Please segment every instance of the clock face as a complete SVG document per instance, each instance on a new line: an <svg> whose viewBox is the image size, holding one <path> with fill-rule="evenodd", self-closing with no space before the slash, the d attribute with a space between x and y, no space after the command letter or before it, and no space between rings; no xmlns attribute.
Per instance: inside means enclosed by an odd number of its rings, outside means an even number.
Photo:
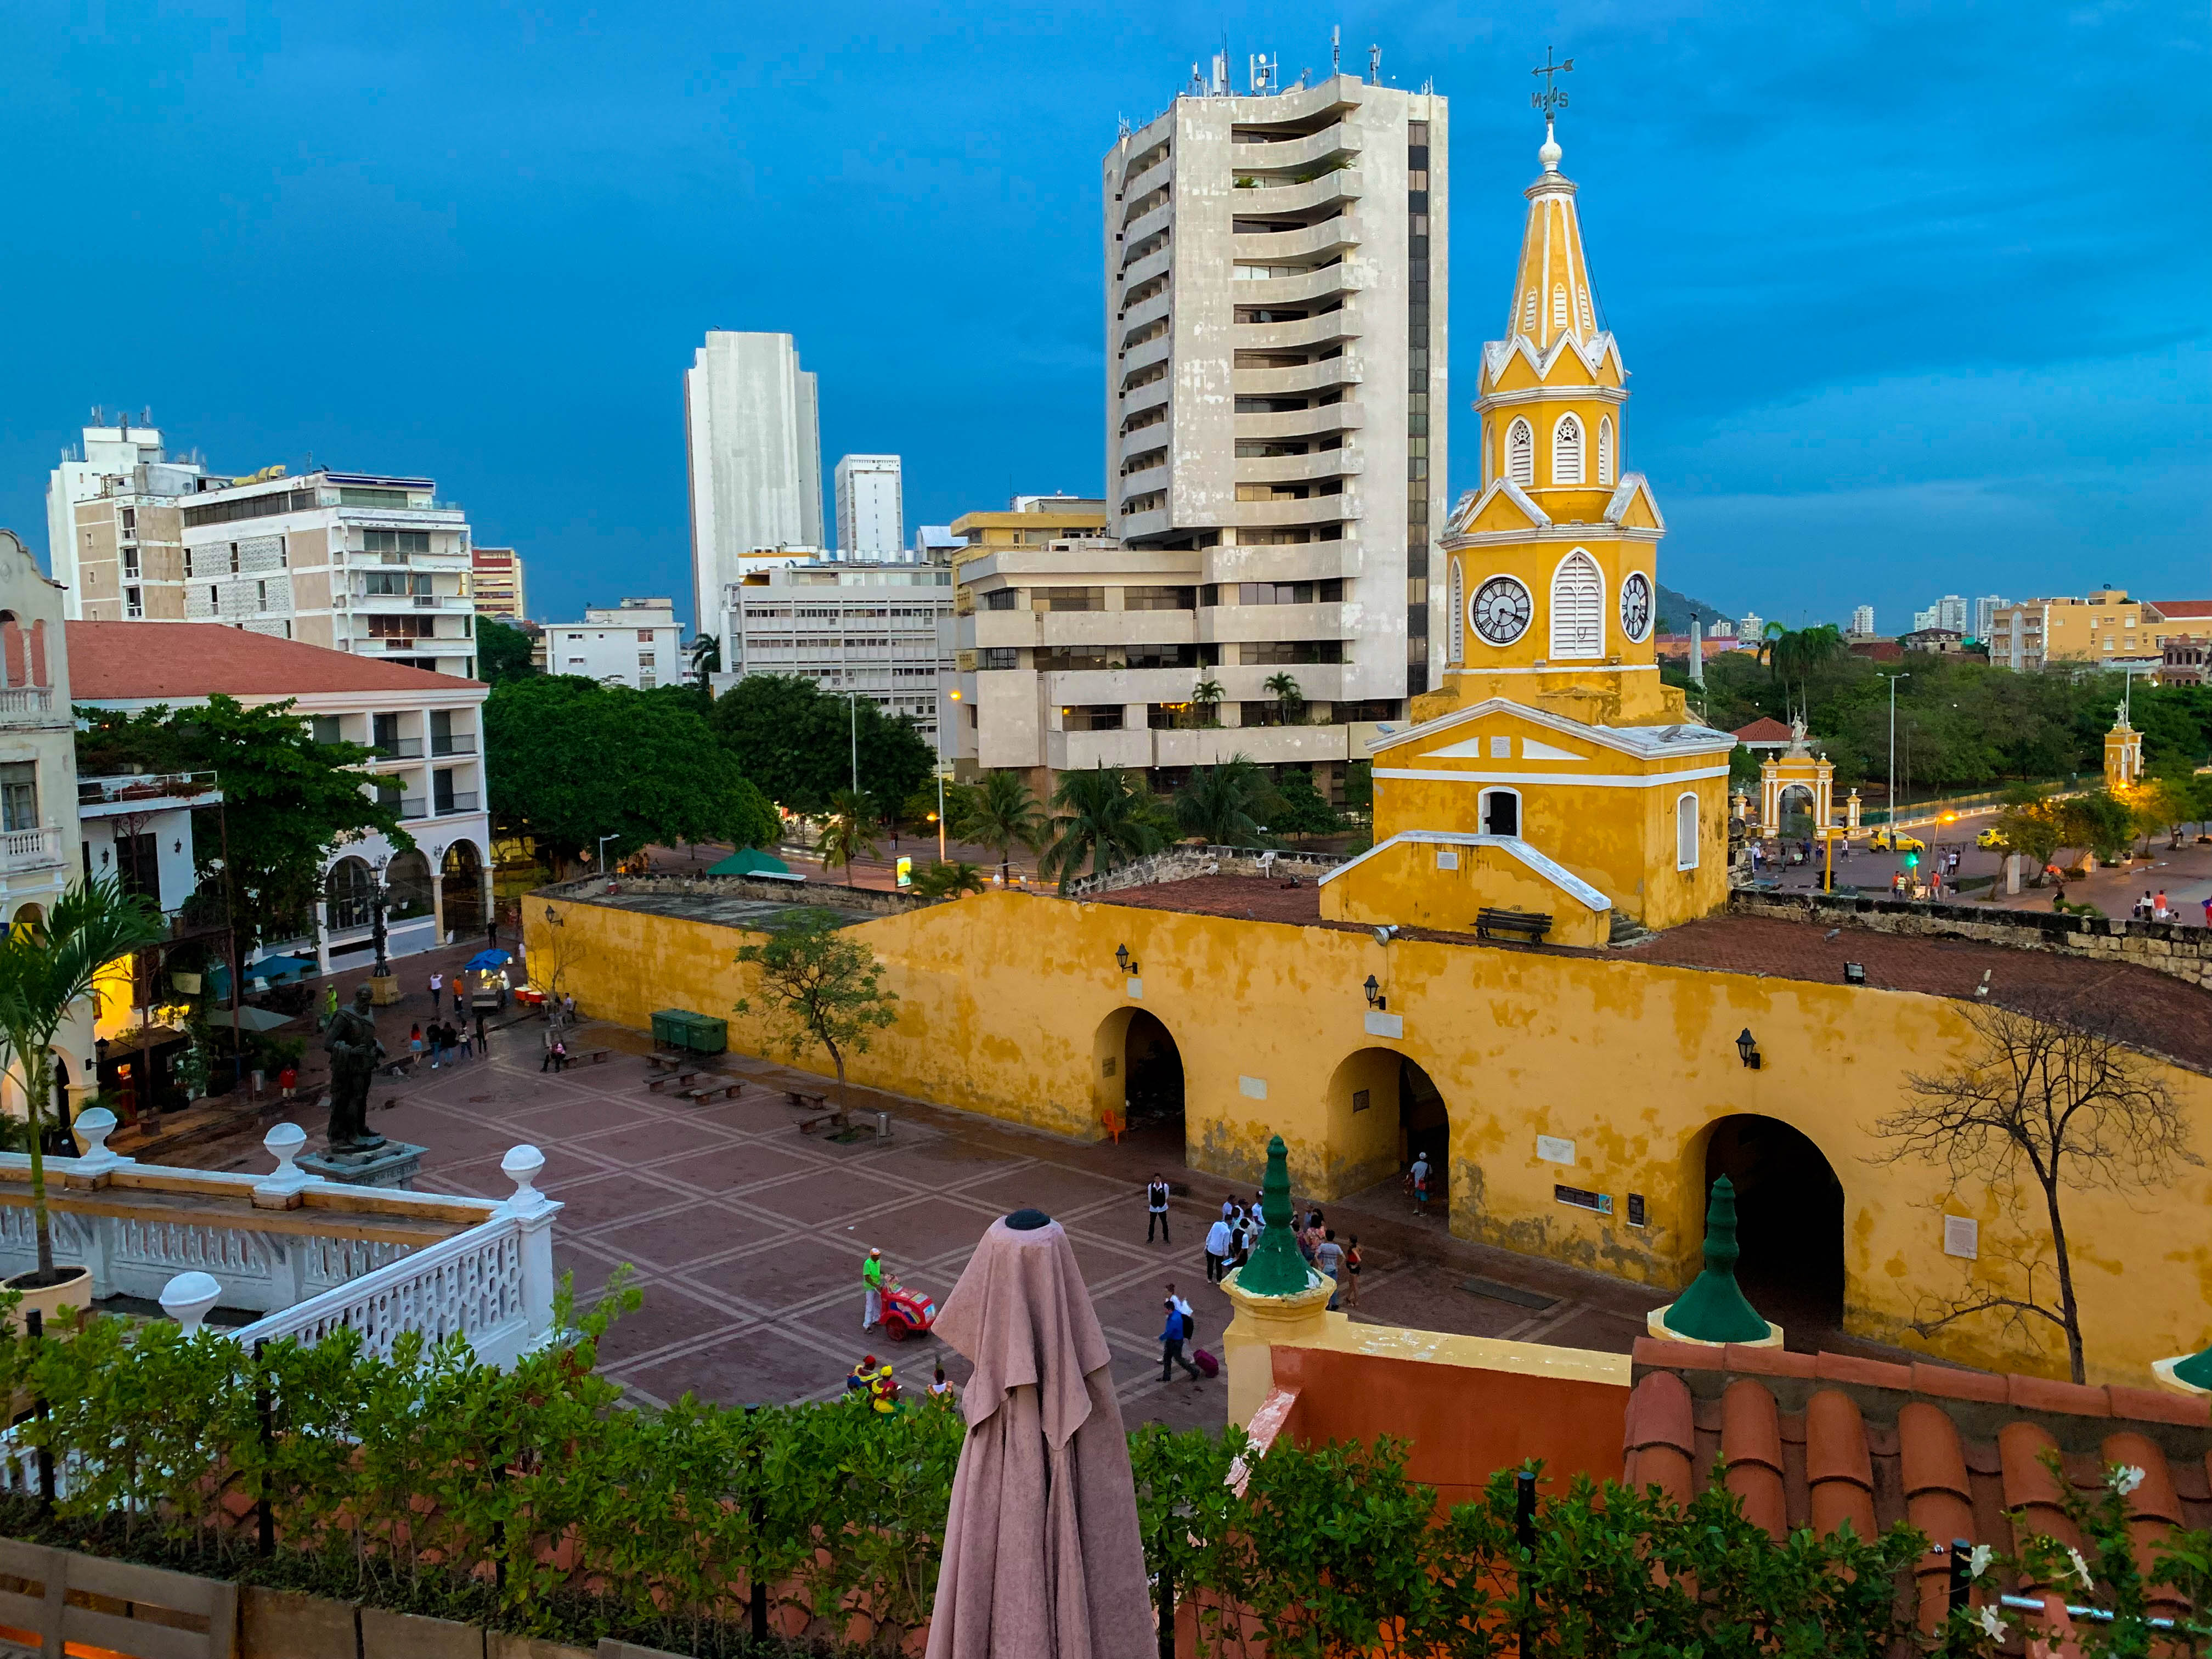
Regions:
<svg viewBox="0 0 2212 1659"><path fill-rule="evenodd" d="M1514 642L1528 629L1532 616L1532 605L1528 591L1517 579L1500 574L1489 579L1477 589L1469 605L1470 619L1477 634L1490 645L1502 647Z"/></svg>
<svg viewBox="0 0 2212 1659"><path fill-rule="evenodd" d="M1620 617L1624 633L1631 642L1641 643L1650 633L1653 615L1653 590L1649 577L1639 572L1632 572L1623 580L1620 599Z"/></svg>

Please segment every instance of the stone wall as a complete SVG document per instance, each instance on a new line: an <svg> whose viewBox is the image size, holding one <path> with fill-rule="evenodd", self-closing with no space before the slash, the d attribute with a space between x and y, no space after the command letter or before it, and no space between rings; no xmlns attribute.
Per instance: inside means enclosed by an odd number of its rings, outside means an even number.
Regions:
<svg viewBox="0 0 2212 1659"><path fill-rule="evenodd" d="M609 893L643 893L752 899L787 905L808 906L876 915L900 915L940 902L902 891L849 887L830 881L788 882L743 876L672 875L657 874L647 876L595 877L538 889L535 896L587 902Z"/></svg>
<svg viewBox="0 0 2212 1659"><path fill-rule="evenodd" d="M1069 884L1069 896L1084 898L1134 887L1215 874L1283 877L1295 873L1303 879L1316 880L1348 860L1340 855L1298 851L1210 846L1203 848L1178 847L1123 865L1105 874L1083 877Z"/></svg>
<svg viewBox="0 0 2212 1659"><path fill-rule="evenodd" d="M1777 916L1825 926L1842 925L1898 934L1974 939L2015 948L2049 951L2087 958L2132 962L2212 989L2212 929L2172 922L2128 921L1958 902L1918 902L1863 895L1763 891L1738 887L1730 892L1729 908L1735 914Z"/></svg>

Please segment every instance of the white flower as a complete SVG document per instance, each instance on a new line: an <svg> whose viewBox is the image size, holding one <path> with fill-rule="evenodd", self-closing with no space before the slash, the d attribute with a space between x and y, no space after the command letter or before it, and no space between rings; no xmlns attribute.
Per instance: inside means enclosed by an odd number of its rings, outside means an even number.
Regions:
<svg viewBox="0 0 2212 1659"><path fill-rule="evenodd" d="M1994 1556L1993 1547L1986 1544L1973 1546L1968 1555L1968 1574L1970 1578L1978 1579L1988 1569Z"/></svg>
<svg viewBox="0 0 2212 1659"><path fill-rule="evenodd" d="M2109 1484L2119 1496L2125 1498L2132 1494L2146 1480L2146 1472L2142 1468L2130 1465L2115 1466L2109 1478Z"/></svg>
<svg viewBox="0 0 2212 1659"><path fill-rule="evenodd" d="M2085 1590L2093 1590L2094 1587L2093 1578L2087 1565L2079 1550L2074 1547L2068 1546L2068 1552L2075 1574L2080 1580Z"/></svg>
<svg viewBox="0 0 2212 1659"><path fill-rule="evenodd" d="M1977 1620L1984 1632L1992 1641L2000 1642L2004 1641L2008 1630L1995 1608L1985 1605L1974 1609Z"/></svg>

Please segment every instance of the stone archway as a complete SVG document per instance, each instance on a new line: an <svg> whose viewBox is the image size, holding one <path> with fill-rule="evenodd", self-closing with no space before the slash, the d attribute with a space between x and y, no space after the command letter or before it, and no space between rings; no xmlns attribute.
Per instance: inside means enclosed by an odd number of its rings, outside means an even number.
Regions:
<svg viewBox="0 0 2212 1659"><path fill-rule="evenodd" d="M1786 839L1802 839L1815 834L1817 800L1814 791L1808 784L1793 782L1785 785L1778 791L1777 798L1777 819L1779 833Z"/></svg>
<svg viewBox="0 0 2212 1659"><path fill-rule="evenodd" d="M482 854L473 842L461 839L445 850L439 878L443 927L446 939L467 939L484 931L486 924L484 872Z"/></svg>
<svg viewBox="0 0 2212 1659"><path fill-rule="evenodd" d="M1184 1072L1179 1047L1164 1024L1147 1010L1127 1006L1112 1010L1100 1024L1094 1036L1094 1118L1103 1127L1111 1127L1179 1164L1188 1163Z"/></svg>
<svg viewBox="0 0 2212 1659"><path fill-rule="evenodd" d="M370 927L373 919L373 900L376 888L376 877L364 860L350 855L337 860L325 876L326 927L329 933L347 932Z"/></svg>
<svg viewBox="0 0 2212 1659"><path fill-rule="evenodd" d="M1702 1240L1703 1206L1715 1178L1726 1174L1735 1188L1741 1257L1735 1272L1746 1295L1762 1316L1788 1331L1794 1347L1802 1331L1808 1338L1843 1328L1845 1293L1844 1191L1833 1166L1817 1145L1800 1130L1779 1119L1743 1113L1718 1119L1705 1133L1697 1231Z"/></svg>
<svg viewBox="0 0 2212 1659"><path fill-rule="evenodd" d="M1360 1196L1368 1206L1390 1206L1401 1202L1403 1177L1418 1153L1430 1163L1429 1212L1440 1221L1449 1220L1451 1188L1451 1122L1448 1104L1424 1067L1396 1049L1376 1047L1357 1050L1337 1065L1327 1094L1332 1185L1338 1193Z"/></svg>

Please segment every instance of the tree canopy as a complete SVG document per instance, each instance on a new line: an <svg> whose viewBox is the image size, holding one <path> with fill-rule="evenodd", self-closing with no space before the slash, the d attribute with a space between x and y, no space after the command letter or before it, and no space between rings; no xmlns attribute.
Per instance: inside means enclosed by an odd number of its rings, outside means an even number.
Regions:
<svg viewBox="0 0 2212 1659"><path fill-rule="evenodd" d="M78 708L78 770L86 776L118 772L134 765L161 772L214 770L225 805L196 813L194 847L198 877L204 884L222 868L226 827L234 879L228 883L243 942L290 934L319 892L324 860L340 838L380 832L400 851L415 845L398 821L396 803L388 805L365 792L362 767L374 752L356 744L318 742L291 701L249 707L219 693L203 706L179 708L160 706L131 714L92 708ZM228 824L213 821L219 810Z"/></svg>
<svg viewBox="0 0 2212 1659"><path fill-rule="evenodd" d="M903 803L933 772L936 757L910 718L890 716L866 696L854 700L825 692L811 681L792 676L750 675L714 701L708 720L719 742L767 798L790 810L814 815L827 808L836 793L852 787L852 760L856 726L860 792L879 802Z"/></svg>
<svg viewBox="0 0 2212 1659"><path fill-rule="evenodd" d="M501 619L478 614L475 619L477 676L485 684L497 685L539 673L532 660L533 643L528 633Z"/></svg>
<svg viewBox="0 0 2212 1659"><path fill-rule="evenodd" d="M650 845L720 840L747 848L774 841L781 827L776 814L686 697L605 685L580 677L540 676L495 687L483 708L490 808L498 835L532 836L541 854L556 860L592 860L604 835L612 859Z"/></svg>

